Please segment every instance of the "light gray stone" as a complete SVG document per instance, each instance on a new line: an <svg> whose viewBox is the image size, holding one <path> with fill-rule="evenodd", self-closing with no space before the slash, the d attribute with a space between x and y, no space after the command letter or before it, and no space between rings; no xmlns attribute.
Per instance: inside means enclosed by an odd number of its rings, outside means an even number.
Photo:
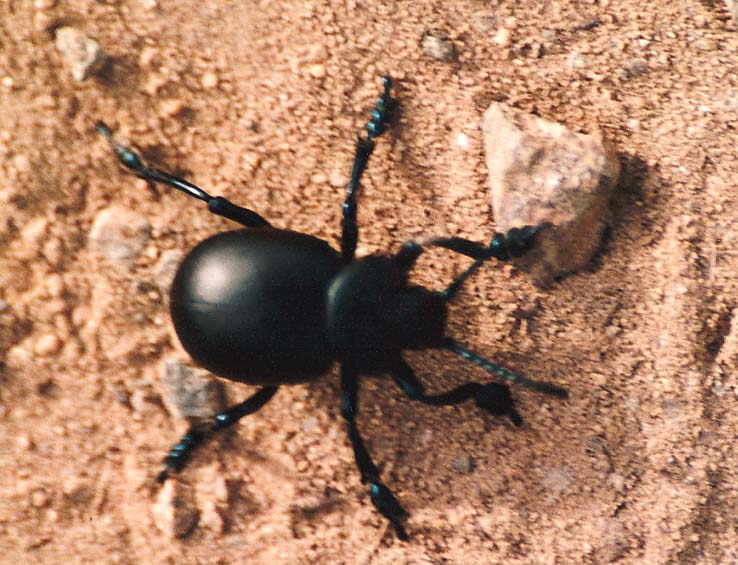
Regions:
<svg viewBox="0 0 738 565"><path fill-rule="evenodd" d="M587 135L574 132L561 125L495 102L485 111L482 126L492 205L497 231L505 232L514 227L549 223L553 226L541 233L536 247L517 262L518 266L529 273L536 284L544 286L556 277L583 267L598 248L603 231L609 220L609 202L619 174L619 162L608 148L599 133Z"/></svg>

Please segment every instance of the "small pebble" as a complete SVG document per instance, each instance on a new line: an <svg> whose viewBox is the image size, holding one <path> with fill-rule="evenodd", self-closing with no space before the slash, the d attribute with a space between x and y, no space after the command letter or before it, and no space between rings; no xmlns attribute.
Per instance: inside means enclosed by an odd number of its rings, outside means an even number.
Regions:
<svg viewBox="0 0 738 565"><path fill-rule="evenodd" d="M468 135L462 132L456 136L455 142L458 147L463 150L468 150L470 146L470 141Z"/></svg>
<svg viewBox="0 0 738 565"><path fill-rule="evenodd" d="M350 179L341 171L336 171L332 173L329 179L329 183L332 187L337 188L346 187Z"/></svg>
<svg viewBox="0 0 738 565"><path fill-rule="evenodd" d="M183 100L179 99L167 99L160 102L160 109L162 114L166 117L174 117L179 115L183 113L187 108L187 106Z"/></svg>
<svg viewBox="0 0 738 565"><path fill-rule="evenodd" d="M61 27L56 32L56 48L69 67L75 80L82 81L97 73L105 64L106 56L98 42L88 37L81 31L72 27Z"/></svg>
<svg viewBox="0 0 738 565"><path fill-rule="evenodd" d="M212 72L208 72L203 75L201 80L201 84L204 88L208 89L212 89L216 87L219 82L218 75Z"/></svg>
<svg viewBox="0 0 738 565"><path fill-rule="evenodd" d="M312 417L305 418L300 425L301 431L307 433L311 433L317 429L318 425L318 418Z"/></svg>
<svg viewBox="0 0 738 565"><path fill-rule="evenodd" d="M41 336L34 345L33 350L35 354L41 357L47 357L56 354L62 348L62 343L58 336L52 333Z"/></svg>
<svg viewBox="0 0 738 565"><path fill-rule="evenodd" d="M545 489L557 495L558 495L571 488L575 482L575 478L573 470L566 466L560 466L562 467L549 468L545 471L541 481Z"/></svg>
<svg viewBox="0 0 738 565"><path fill-rule="evenodd" d="M576 51L569 54L566 61L568 66L573 69L583 69L589 66L590 61L589 57L583 55Z"/></svg>
<svg viewBox="0 0 738 565"><path fill-rule="evenodd" d="M30 436L25 434L17 437L15 443L18 449L22 451L30 451L34 449L35 445L33 441Z"/></svg>
<svg viewBox="0 0 738 565"><path fill-rule="evenodd" d="M623 491L625 483L625 477L617 473L611 473L609 477L612 485L615 490L619 492Z"/></svg>
<svg viewBox="0 0 738 565"><path fill-rule="evenodd" d="M159 55L159 49L154 47L148 46L143 48L140 52L139 57L139 65L144 68L150 66L155 60Z"/></svg>
<svg viewBox="0 0 738 565"><path fill-rule="evenodd" d="M320 64L311 64L308 69L309 74L314 78L324 78L327 73L324 65Z"/></svg>
<svg viewBox="0 0 738 565"><path fill-rule="evenodd" d="M39 508L45 507L49 504L50 498L48 493L42 489L36 489L31 495L31 503L34 507Z"/></svg>
<svg viewBox="0 0 738 565"><path fill-rule="evenodd" d="M642 58L634 58L629 60L626 64L626 72L628 77L632 78L640 76L645 74L648 72L649 68L648 62Z"/></svg>
<svg viewBox="0 0 738 565"><path fill-rule="evenodd" d="M5 361L8 366L12 368L25 368L29 366L33 360L33 353L26 347L25 344L21 344L11 347L7 352Z"/></svg>
<svg viewBox="0 0 738 565"><path fill-rule="evenodd" d="M145 247L149 239L151 228L146 218L130 210L117 206L112 206L99 212L95 218L89 236L90 247L99 252L109 261L113 263L124 262L131 262L139 256Z"/></svg>
<svg viewBox="0 0 738 565"><path fill-rule="evenodd" d="M473 458L469 455L464 455L455 459L452 464L453 467L457 472L467 474L474 470L475 462Z"/></svg>
<svg viewBox="0 0 738 565"><path fill-rule="evenodd" d="M613 325L609 325L605 327L605 333L608 338L614 338L619 334L621 330L618 326Z"/></svg>
<svg viewBox="0 0 738 565"><path fill-rule="evenodd" d="M168 409L182 418L210 418L223 408L225 401L222 383L218 381L205 371L188 367L176 359L168 359L164 362L161 381L164 387L163 399Z"/></svg>
<svg viewBox="0 0 738 565"><path fill-rule="evenodd" d="M447 38L440 36L433 32L434 33L426 33L423 37L421 43L421 47L424 52L435 59L446 62L453 61L458 57L453 43Z"/></svg>
<svg viewBox="0 0 738 565"><path fill-rule="evenodd" d="M713 394L718 397L723 397L727 391L725 386L720 380L716 380L713 384L711 388Z"/></svg>
<svg viewBox="0 0 738 565"><path fill-rule="evenodd" d="M557 39L557 34L556 30L552 29L548 29L541 32L541 40L545 42L553 42Z"/></svg>
<svg viewBox="0 0 738 565"><path fill-rule="evenodd" d="M510 29L504 28L499 28L495 34L493 38L493 42L497 45L501 47L509 47L511 43L512 37L512 33Z"/></svg>

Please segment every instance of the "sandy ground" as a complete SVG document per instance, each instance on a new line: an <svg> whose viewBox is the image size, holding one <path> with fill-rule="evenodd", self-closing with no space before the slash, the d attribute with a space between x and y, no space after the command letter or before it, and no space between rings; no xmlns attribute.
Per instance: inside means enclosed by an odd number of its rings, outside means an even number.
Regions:
<svg viewBox="0 0 738 565"><path fill-rule="evenodd" d="M738 35L722 3L695 0L613 1L379 1L0 0L0 562L12 563L738 563L736 464L738 330L733 320L737 305ZM399 542L373 509L358 476L340 416L336 374L314 384L283 389L267 407L198 455L179 479L201 511L199 526L186 539L174 539L154 525L155 476L165 452L187 427L162 402L161 372L165 358L187 359L169 325L163 257L175 258L208 235L233 226L179 193L161 188L158 196L116 164L93 125L102 118L153 162L262 214L276 225L311 233L338 245L342 193L351 165L354 140L378 94L384 72L395 76L402 112L399 124L379 142L360 197L360 254L396 249L406 240L428 235L457 235L485 242L494 231L479 126L483 111L495 99L580 131L603 130L619 155L624 173L613 202L614 225L592 267L541 291L509 266L490 264L477 274L453 309L450 332L500 364L568 387L572 398L566 402L515 389L525 428L483 414L471 403L440 410L409 402L385 380L366 380L359 423L385 478L411 512L408 543ZM151 236L135 261L109 261L89 246L93 218L112 204L151 222ZM100 42L111 59L101 75L76 83L54 47L54 29L72 24ZM447 354L410 355L419 376L435 391L484 375ZM468 263L435 251L421 260L414 277L437 289ZM420 47L427 32L447 37L456 49L456 60L435 60ZM227 390L232 400L245 398L250 388L233 384Z"/></svg>

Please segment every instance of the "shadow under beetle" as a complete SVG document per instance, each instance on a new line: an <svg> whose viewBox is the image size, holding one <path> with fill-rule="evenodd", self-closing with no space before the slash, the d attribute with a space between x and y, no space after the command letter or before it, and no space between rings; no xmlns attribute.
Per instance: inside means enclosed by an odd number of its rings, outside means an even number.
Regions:
<svg viewBox="0 0 738 565"><path fill-rule="evenodd" d="M567 399L566 389L518 376L472 353L445 333L447 305L466 279L488 259L508 260L520 256L530 248L542 226L511 229L507 234L496 233L488 246L457 237L434 239L424 244L409 241L395 255L374 255L354 260L358 236L356 196L363 172L375 147L375 139L384 132L398 102L390 96L391 78L384 77L384 90L371 113L365 137L359 136L343 209L341 248L340 254L322 240L306 234L275 228L264 218L221 197L214 197L187 181L144 164L135 152L117 142L106 124L98 123L97 130L109 141L119 161L143 179L166 184L206 203L210 211L250 228L216 234L197 245L180 264L171 289L170 309L174 327L185 349L197 363L220 377L262 387L254 395L216 415L214 420L193 425L167 455L159 483L185 466L193 450L212 434L261 409L274 395L280 386L311 381L328 371L334 362L340 362L342 395L341 410L363 484L367 482L374 507L391 523L400 539L408 539L403 522L408 514L382 480L357 427L359 374L389 374L409 398L434 406L452 405L471 399L492 415L507 415L517 427L522 424L507 384L470 382L440 394L428 394L403 357L402 350L447 349L500 378ZM438 246L476 260L441 293L408 284L409 273L426 245Z"/></svg>

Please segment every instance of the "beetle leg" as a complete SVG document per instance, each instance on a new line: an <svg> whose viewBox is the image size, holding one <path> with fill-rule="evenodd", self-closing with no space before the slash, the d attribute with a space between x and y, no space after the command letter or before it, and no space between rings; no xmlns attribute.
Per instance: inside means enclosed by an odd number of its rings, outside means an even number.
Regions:
<svg viewBox="0 0 738 565"><path fill-rule="evenodd" d="M434 238L425 245L432 245L444 248L478 260L488 260L493 258L504 261L521 256L531 248L535 242L536 236L550 224L543 224L539 226L525 226L521 228L512 228L506 233L495 233L488 246L459 237L441 238Z"/></svg>
<svg viewBox="0 0 738 565"><path fill-rule="evenodd" d="M504 261L521 256L533 247L536 237L548 224L542 224L538 226L526 226L522 228L512 228L505 234L495 233L488 246L459 237L443 238L436 238L425 244L441 247L469 257L475 259L474 263L454 279L451 283L442 293L448 301L452 299L467 279L472 275L489 259L496 259Z"/></svg>
<svg viewBox="0 0 738 565"><path fill-rule="evenodd" d="M359 188L360 180L365 170L371 155L375 147L374 139L385 131L397 102L390 96L391 78L383 76L384 90L371 113L371 117L366 127L367 138L359 137L357 143L351 177L342 209L343 213L341 249L343 262L348 263L353 260L358 239L357 211L356 194Z"/></svg>
<svg viewBox="0 0 738 565"><path fill-rule="evenodd" d="M341 367L342 397L341 412L347 423L349 437L354 453L356 463L361 475L362 483L369 483L371 500L379 512L389 520L401 540L407 540L408 537L402 522L408 514L386 485L381 482L379 471L367 451L362 438L358 430L355 419L358 407L358 376L356 370L344 363Z"/></svg>
<svg viewBox="0 0 738 565"><path fill-rule="evenodd" d="M110 129L103 122L99 122L96 127L99 133L105 137L110 144L118 161L131 170L138 176L148 181L159 182L173 187L192 197L199 199L207 203L209 211L239 223L247 227L257 227L270 226L269 222L252 210L235 205L223 197L214 197L195 185L183 179L144 164L140 158L134 151L118 142L114 137Z"/></svg>
<svg viewBox="0 0 738 565"><path fill-rule="evenodd" d="M474 399L480 407L495 415L507 415L517 427L523 424L523 420L515 408L508 386L497 383L484 384L476 382L469 382L443 393L432 395L425 394L424 386L415 375L412 369L401 357L396 362L392 372L394 380L407 396L412 399L433 406L446 406L458 404L470 399Z"/></svg>
<svg viewBox="0 0 738 565"><path fill-rule="evenodd" d="M545 382L529 379L511 372L503 367L494 364L479 356L457 343L453 339L446 337L443 341L442 347L477 365L488 372L508 381L519 384L536 391L566 399L570 396L567 390L556 385Z"/></svg>
<svg viewBox="0 0 738 565"><path fill-rule="evenodd" d="M538 227L528 226L521 228L513 228L505 234L495 233L489 245L485 245L466 239L458 237L442 238L435 238L423 244L412 241L407 242L394 257L402 270L409 271L423 251L423 246L433 246L440 247L471 258L476 260L467 269L455 278L452 282L441 294L448 300L452 299L467 279L471 276L487 261L494 258L503 261L521 256L533 246L537 234L549 224L543 224Z"/></svg>
<svg viewBox="0 0 738 565"><path fill-rule="evenodd" d="M229 408L215 416L214 420L208 423L191 426L187 433L172 448L164 461L165 467L157 477L157 482L162 483L167 479L171 471L179 472L186 465L193 451L207 439L213 433L233 425L242 418L259 410L277 393L278 387L264 387L244 401Z"/></svg>

